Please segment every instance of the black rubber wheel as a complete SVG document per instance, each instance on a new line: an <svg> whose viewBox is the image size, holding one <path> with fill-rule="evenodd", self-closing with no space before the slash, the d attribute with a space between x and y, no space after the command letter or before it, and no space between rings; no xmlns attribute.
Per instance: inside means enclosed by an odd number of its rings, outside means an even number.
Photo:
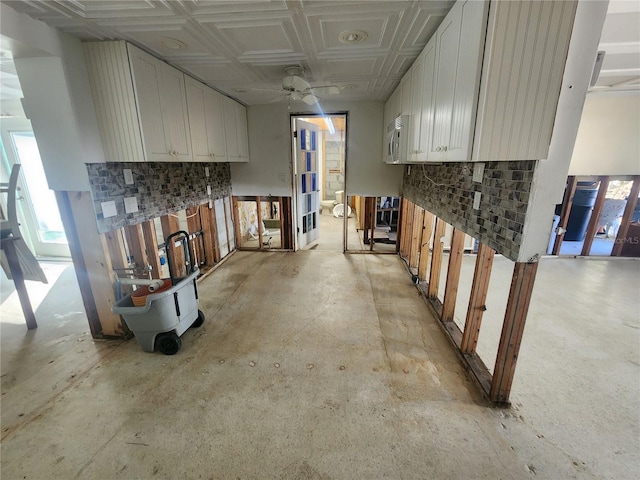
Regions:
<svg viewBox="0 0 640 480"><path fill-rule="evenodd" d="M166 355L173 355L177 353L181 348L182 342L181 338L174 332L168 332L159 334L156 339L156 349L162 353Z"/></svg>
<svg viewBox="0 0 640 480"><path fill-rule="evenodd" d="M198 316L196 320L193 323L190 328L197 328L201 326L204 322L205 318L204 313L200 310L198 310Z"/></svg>

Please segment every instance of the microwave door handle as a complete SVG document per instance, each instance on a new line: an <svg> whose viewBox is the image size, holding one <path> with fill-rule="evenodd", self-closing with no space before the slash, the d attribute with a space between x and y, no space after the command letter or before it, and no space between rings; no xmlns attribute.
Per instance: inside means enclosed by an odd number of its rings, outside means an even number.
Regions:
<svg viewBox="0 0 640 480"><path fill-rule="evenodd" d="M392 163L395 163L396 160L395 155L395 129L392 136L391 145L391 151Z"/></svg>

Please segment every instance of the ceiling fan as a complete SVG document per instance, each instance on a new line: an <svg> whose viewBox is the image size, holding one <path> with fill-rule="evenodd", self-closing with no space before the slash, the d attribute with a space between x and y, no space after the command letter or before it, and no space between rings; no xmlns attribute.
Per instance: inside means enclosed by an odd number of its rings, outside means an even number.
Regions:
<svg viewBox="0 0 640 480"><path fill-rule="evenodd" d="M284 69L286 75L282 81L282 90L268 89L252 89L256 90L282 93L282 96L296 101L300 100L309 105L313 105L318 103L318 99L328 95L337 95L341 93L341 88L335 85L321 86L311 86L308 81L303 78L304 70L301 66L289 66Z"/></svg>

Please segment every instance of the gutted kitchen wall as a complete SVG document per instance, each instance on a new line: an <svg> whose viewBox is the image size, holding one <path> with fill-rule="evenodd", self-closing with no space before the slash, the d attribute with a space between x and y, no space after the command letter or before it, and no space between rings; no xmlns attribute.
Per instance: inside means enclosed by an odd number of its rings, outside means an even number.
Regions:
<svg viewBox="0 0 640 480"><path fill-rule="evenodd" d="M139 223L160 216L230 195L231 187L229 163L165 163L153 162L125 163L115 162L113 163L87 164L87 168L98 228L100 234L123 226ZM139 212L125 214L124 197L136 197ZM102 203L114 200L117 212L116 216L104 218ZM131 169L134 183L130 185L125 184L123 169ZM207 193L207 185L211 186L211 197ZM209 168L209 177L206 177L205 168Z"/></svg>
<svg viewBox="0 0 640 480"><path fill-rule="evenodd" d="M404 168L403 196L409 200L433 213L448 223L486 244L509 259L517 261L533 177L537 161L517 161L513 162L486 162L482 183L472 182L474 163L468 162L437 165L412 165ZM475 192L481 192L480 208L474 211L473 204Z"/></svg>

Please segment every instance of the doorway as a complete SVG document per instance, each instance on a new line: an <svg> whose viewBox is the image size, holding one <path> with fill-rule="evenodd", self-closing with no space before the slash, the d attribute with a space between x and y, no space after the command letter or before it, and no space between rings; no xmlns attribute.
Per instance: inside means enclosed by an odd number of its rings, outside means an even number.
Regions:
<svg viewBox="0 0 640 480"><path fill-rule="evenodd" d="M347 116L344 112L325 115L292 115L292 170L294 174L294 208L296 249L311 249L345 251L345 237L344 233L346 160ZM351 207L347 205L346 214L351 213Z"/></svg>
<svg viewBox="0 0 640 480"><path fill-rule="evenodd" d="M26 242L35 255L39 257L70 257L68 244L53 190L49 189L37 144L34 134L30 127L30 123L26 120L20 123L29 125L17 125L12 127L3 120L1 144L2 152L2 166L3 176L8 176L13 165L17 163L21 165L21 169L18 184L18 217L21 224L21 232Z"/></svg>

